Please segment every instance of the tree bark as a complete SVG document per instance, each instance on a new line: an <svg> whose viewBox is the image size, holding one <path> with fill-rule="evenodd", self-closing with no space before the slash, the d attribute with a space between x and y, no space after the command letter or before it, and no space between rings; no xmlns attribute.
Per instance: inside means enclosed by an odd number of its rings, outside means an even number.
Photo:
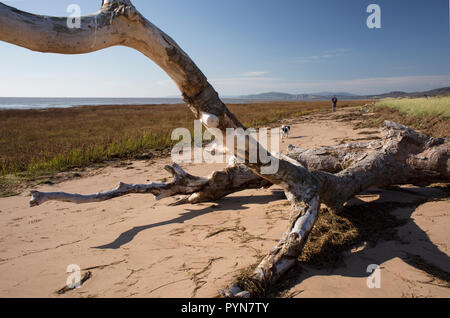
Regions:
<svg viewBox="0 0 450 318"><path fill-rule="evenodd" d="M181 201L193 203L211 200L241 189L276 184L283 188L292 206L292 214L286 231L281 240L255 270L254 279L266 287L282 276L296 261L318 216L320 204L325 203L338 212L348 199L371 186L375 186L441 179L449 180L449 140L429 138L397 124L387 123L385 143L348 146L322 149L328 153L309 153L298 151L296 159L281 155L278 172L266 175L261 170L267 165L259 160L255 163L250 163L250 136L246 136L246 147L243 155L235 149L230 149L235 156L243 158L248 170L232 167L205 178L191 176L176 165L167 168L174 176L173 182L167 184L153 183L146 185L134 185L120 184L117 190L86 196L63 193L33 193L31 205L37 205L49 200L60 200L78 203L99 201L130 193L152 193L159 198L180 194L190 195ZM208 129L219 128L224 134L227 128L243 128L243 126L224 104L205 76L183 50L167 35L142 16L129 0L103 0L100 12L81 18L81 27L77 29L68 28L66 18L46 17L23 12L0 3L0 40L24 47L34 51L67 54L83 54L118 45L128 46L141 52L162 68L173 80L181 91L183 98L189 107ZM234 286L223 294L232 297L237 296L244 297L250 294ZM344 154L350 149L354 150L355 156ZM255 142L258 149L265 149Z"/></svg>
<svg viewBox="0 0 450 318"><path fill-rule="evenodd" d="M166 166L165 170L171 173L174 179L171 183L127 184L121 182L118 187L110 191L87 195L73 194L61 192L47 192L31 191L32 197L30 203L31 207L37 206L49 201L60 201L80 204L105 201L118 197L133 193L148 194L153 194L157 200L178 195L185 195L185 197L170 205L193 204L214 201L232 193L248 189L254 189L268 187L272 185L269 181L263 179L256 175L244 165L231 166L221 171L216 171L207 177L201 177L193 176L184 171L180 166L175 163L171 166Z"/></svg>

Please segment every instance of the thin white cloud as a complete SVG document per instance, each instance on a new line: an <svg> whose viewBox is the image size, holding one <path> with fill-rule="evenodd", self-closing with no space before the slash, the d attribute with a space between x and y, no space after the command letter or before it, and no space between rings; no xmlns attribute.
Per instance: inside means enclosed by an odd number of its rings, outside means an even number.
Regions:
<svg viewBox="0 0 450 318"><path fill-rule="evenodd" d="M352 50L349 49L342 48L338 49L324 50L321 54L304 57L297 59L297 62L303 63L307 63L321 60L334 58L343 56L348 55L346 54Z"/></svg>
<svg viewBox="0 0 450 318"><path fill-rule="evenodd" d="M345 48L337 48L339 49L335 49L325 50L324 53L333 54L342 54L347 53L351 51L351 49Z"/></svg>
<svg viewBox="0 0 450 318"><path fill-rule="evenodd" d="M223 78L212 79L211 82L216 89L223 95L242 95L253 94L272 91L277 91L295 94L308 93L319 91L345 91L351 93L363 95L376 94L399 90L406 91L423 91L436 88L450 86L450 75L425 75L423 76L376 77L347 80L307 81L288 81L272 77L251 77L247 78L243 77Z"/></svg>
<svg viewBox="0 0 450 318"><path fill-rule="evenodd" d="M267 72L263 71L257 71L253 72L249 72L241 74L241 76L246 77L254 77L261 76L267 74Z"/></svg>

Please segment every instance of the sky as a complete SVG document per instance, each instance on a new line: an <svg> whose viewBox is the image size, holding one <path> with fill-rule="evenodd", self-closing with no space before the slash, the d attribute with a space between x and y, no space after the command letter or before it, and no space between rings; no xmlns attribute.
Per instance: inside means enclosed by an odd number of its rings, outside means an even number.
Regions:
<svg viewBox="0 0 450 318"><path fill-rule="evenodd" d="M273 0L134 0L133 4L150 21L171 36L196 63L222 97L226 97L275 91L298 94L327 91L360 94L374 94L400 90L407 91L422 91L450 85L450 0ZM180 93L165 72L140 53L126 47L115 47L88 54L74 56L37 53L0 41L0 97L179 97ZM36 14L66 16L69 4L79 4L82 14L91 14L100 8L101 0L0 0L5 4ZM367 25L368 14L367 7L371 4L379 5L381 12L381 28L369 29Z"/></svg>

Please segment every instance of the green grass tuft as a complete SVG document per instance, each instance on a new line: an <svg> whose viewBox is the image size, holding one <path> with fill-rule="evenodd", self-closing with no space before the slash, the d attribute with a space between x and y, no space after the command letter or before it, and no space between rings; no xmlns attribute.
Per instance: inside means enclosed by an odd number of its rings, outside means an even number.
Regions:
<svg viewBox="0 0 450 318"><path fill-rule="evenodd" d="M419 98L407 99L409 98L395 99L391 98L382 100L377 103L376 106L383 106L392 108L397 110L401 112L407 113L415 116L438 115L442 116L446 118L450 118L450 96L445 96L443 97L434 97L429 99L425 98Z"/></svg>

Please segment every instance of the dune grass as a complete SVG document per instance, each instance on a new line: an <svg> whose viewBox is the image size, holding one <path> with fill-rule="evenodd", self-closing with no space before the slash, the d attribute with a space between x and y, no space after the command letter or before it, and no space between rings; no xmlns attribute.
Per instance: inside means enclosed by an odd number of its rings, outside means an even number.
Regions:
<svg viewBox="0 0 450 318"><path fill-rule="evenodd" d="M434 115L438 115L442 116L446 118L450 118L450 96L443 96L441 97L433 97L429 99L425 98L416 98L410 99L406 98L398 99L391 98L382 100L376 103L376 106L383 106L393 108L401 112L410 114L415 116Z"/></svg>

